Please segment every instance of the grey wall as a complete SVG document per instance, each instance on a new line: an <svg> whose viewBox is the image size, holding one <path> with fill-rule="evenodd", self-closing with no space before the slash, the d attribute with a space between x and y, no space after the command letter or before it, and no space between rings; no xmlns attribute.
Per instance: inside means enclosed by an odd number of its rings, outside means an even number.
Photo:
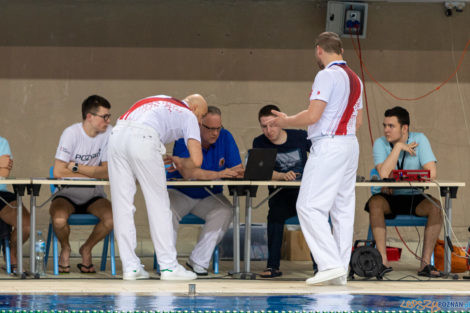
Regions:
<svg viewBox="0 0 470 313"><path fill-rule="evenodd" d="M312 82L317 70L313 57L313 42L317 34L325 30L326 1L273 1L180 1L122 1L22 1L13 1L0 1L0 135L9 139L16 163L12 175L18 177L45 176L53 161L60 134L65 127L80 120L80 104L87 95L96 93L108 98L112 104L113 121L138 99L155 94L168 94L179 98L196 91L207 97L210 103L222 109L224 126L233 132L243 157L251 145L252 139L260 133L256 115L262 104L275 103L290 115L306 108ZM367 37L360 42L365 66L375 79L396 95L409 98L420 96L433 89L453 73L470 34L470 8L449 18L444 16L442 4L417 4L370 2ZM411 130L426 132L438 159L438 179L467 181L470 175L467 156L470 152L470 70L470 57L466 56L457 75L433 94L419 101L398 101L386 93L369 76L365 79L370 117L371 132L374 139L381 135L382 116L385 109L397 105L405 106L412 115ZM467 237L466 227L470 224L469 205L470 193L462 187L454 204L453 224L460 240L465 241ZM367 116L358 136L361 146L359 174L366 176L373 164ZM364 237L369 217L363 211L363 206L369 195L369 190L357 189L356 237ZM351 39L344 37L345 57L356 72L360 72L359 63ZM146 216L142 197L137 195L137 225L143 229L140 236L148 237ZM47 207L40 210L38 221L43 229L48 221ZM266 206L254 211L254 220L265 222ZM413 239L417 235L412 229L407 235ZM46 190L41 198L45 200Z"/></svg>

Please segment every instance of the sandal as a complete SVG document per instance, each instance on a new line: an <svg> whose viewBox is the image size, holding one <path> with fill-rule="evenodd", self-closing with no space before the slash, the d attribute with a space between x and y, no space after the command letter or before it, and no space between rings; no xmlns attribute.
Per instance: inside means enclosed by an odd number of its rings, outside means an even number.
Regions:
<svg viewBox="0 0 470 313"><path fill-rule="evenodd" d="M378 272L377 276L376 276L378 280L382 280L385 274L389 273L393 271L393 269L390 265L390 267L388 267L383 264L381 264L379 274Z"/></svg>
<svg viewBox="0 0 470 313"><path fill-rule="evenodd" d="M70 265L64 266L59 264L58 267L59 265L59 274L66 274L70 273Z"/></svg>
<svg viewBox="0 0 470 313"><path fill-rule="evenodd" d="M442 273L436 269L433 265L428 264L420 271L418 271L418 276L422 276L432 278L436 278L443 277L443 273ZM436 272L439 274L434 274L431 272Z"/></svg>
<svg viewBox="0 0 470 313"><path fill-rule="evenodd" d="M94 266L93 264L87 265L89 266L80 263L78 264L77 265L77 266L79 269L81 273L89 274L92 273L96 273L96 271L94 270ZM87 269L89 271L83 271L83 269ZM90 269L92 269L93 267L93 271L90 271Z"/></svg>
<svg viewBox="0 0 470 313"><path fill-rule="evenodd" d="M260 274L259 273L260 277L265 278L271 278L278 277L282 275L282 272L277 269L269 268L268 267L265 271Z"/></svg>

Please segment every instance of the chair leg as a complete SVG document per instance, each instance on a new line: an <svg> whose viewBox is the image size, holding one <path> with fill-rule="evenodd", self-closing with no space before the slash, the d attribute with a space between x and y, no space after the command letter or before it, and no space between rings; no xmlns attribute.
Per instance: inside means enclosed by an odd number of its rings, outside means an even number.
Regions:
<svg viewBox="0 0 470 313"><path fill-rule="evenodd" d="M54 231L53 234L53 271L54 275L59 275L59 267L58 244L58 240L56 235Z"/></svg>
<svg viewBox="0 0 470 313"><path fill-rule="evenodd" d="M114 236L114 231L112 230L109 235L110 247L110 257L111 269L111 273L114 277L116 274L116 270L115 255Z"/></svg>
<svg viewBox="0 0 470 313"><path fill-rule="evenodd" d="M212 259L213 266L213 270L214 274L219 274L219 246L217 245L214 250L213 255L213 261Z"/></svg>
<svg viewBox="0 0 470 313"><path fill-rule="evenodd" d="M372 226L369 226L367 240L374 240L373 233L371 227Z"/></svg>
<svg viewBox="0 0 470 313"><path fill-rule="evenodd" d="M109 234L104 238L103 245L102 254L101 258L101 262L100 271L105 271L106 269L107 258L108 250Z"/></svg>
<svg viewBox="0 0 470 313"><path fill-rule="evenodd" d="M47 266L49 254L51 242L52 241L53 231L52 223L50 223L48 229L48 233L46 246L45 257L44 264L45 262L45 267L47 270Z"/></svg>
<svg viewBox="0 0 470 313"><path fill-rule="evenodd" d="M9 240L10 239L6 238L4 240L5 256L6 262L6 270L8 274L11 274L11 264L10 251Z"/></svg>

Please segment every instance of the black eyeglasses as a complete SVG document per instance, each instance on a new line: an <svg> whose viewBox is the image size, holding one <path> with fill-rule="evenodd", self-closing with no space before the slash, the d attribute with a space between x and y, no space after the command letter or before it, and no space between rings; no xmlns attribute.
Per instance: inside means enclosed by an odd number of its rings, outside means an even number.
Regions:
<svg viewBox="0 0 470 313"><path fill-rule="evenodd" d="M91 115L92 113L92 115L100 117L104 119L104 121L109 121L109 120L111 116L111 114L107 114L101 115L94 113L90 112Z"/></svg>
<svg viewBox="0 0 470 313"><path fill-rule="evenodd" d="M215 131L219 132L223 127L223 125L222 125L218 127L209 127L201 123L201 125L205 128L210 131Z"/></svg>

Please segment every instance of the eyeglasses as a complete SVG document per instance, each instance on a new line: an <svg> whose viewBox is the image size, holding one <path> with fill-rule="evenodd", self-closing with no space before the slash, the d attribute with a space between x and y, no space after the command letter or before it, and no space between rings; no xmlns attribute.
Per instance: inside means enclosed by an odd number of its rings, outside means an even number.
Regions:
<svg viewBox="0 0 470 313"><path fill-rule="evenodd" d="M218 127L209 127L203 124L201 124L204 128L210 131L213 131L220 132L220 131L223 127L223 125L222 125Z"/></svg>
<svg viewBox="0 0 470 313"><path fill-rule="evenodd" d="M111 114L107 114L101 115L94 113L90 112L90 114L103 118L104 121L109 121L109 120L111 116Z"/></svg>

